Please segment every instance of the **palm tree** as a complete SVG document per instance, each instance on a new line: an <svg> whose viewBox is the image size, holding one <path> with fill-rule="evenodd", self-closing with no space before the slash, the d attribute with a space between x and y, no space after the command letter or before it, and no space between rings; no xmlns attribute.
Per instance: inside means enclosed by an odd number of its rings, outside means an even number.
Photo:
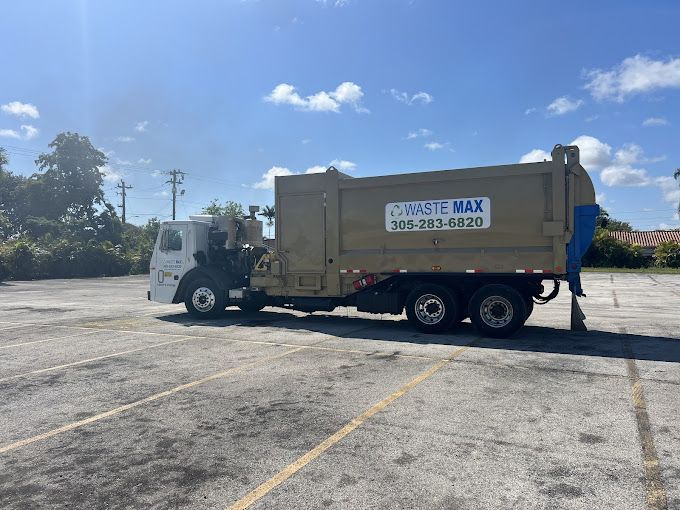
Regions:
<svg viewBox="0 0 680 510"><path fill-rule="evenodd" d="M274 224L275 216L276 218L275 206L264 206L262 212L258 213L266 219L266 223L268 227L268 237L271 238L271 228Z"/></svg>

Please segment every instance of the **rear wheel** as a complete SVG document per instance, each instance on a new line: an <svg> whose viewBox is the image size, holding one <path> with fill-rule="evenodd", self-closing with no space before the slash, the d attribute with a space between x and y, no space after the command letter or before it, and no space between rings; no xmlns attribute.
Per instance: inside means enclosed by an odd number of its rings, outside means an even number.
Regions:
<svg viewBox="0 0 680 510"><path fill-rule="evenodd" d="M213 318L221 314L225 307L225 299L223 293L213 280L206 279L197 279L188 285L185 297L185 305L189 313L196 318Z"/></svg>
<svg viewBox="0 0 680 510"><path fill-rule="evenodd" d="M474 293L469 304L469 310L471 321L477 330L485 336L497 338L505 338L516 332L524 323L527 317L527 306L525 300L519 292L508 285L496 284L484 285Z"/></svg>
<svg viewBox="0 0 680 510"><path fill-rule="evenodd" d="M425 333L436 333L446 330L458 316L458 303L453 293L445 287L437 284L424 284L416 287L408 294L405 305L407 317L416 329Z"/></svg>

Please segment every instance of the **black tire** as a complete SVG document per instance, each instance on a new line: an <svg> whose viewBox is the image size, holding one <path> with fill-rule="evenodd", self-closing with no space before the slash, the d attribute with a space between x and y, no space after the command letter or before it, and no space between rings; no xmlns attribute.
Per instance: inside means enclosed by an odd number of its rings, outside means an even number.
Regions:
<svg viewBox="0 0 680 510"><path fill-rule="evenodd" d="M525 299L527 313L526 311L526 319L528 319L531 315L533 311L534 307L534 302L532 297L527 297L529 298Z"/></svg>
<svg viewBox="0 0 680 510"><path fill-rule="evenodd" d="M469 311L471 322L482 335L495 338L507 338L521 328L527 317L527 307L526 302L522 295L511 286L500 284L490 284L482 287L475 292L470 300Z"/></svg>
<svg viewBox="0 0 680 510"><path fill-rule="evenodd" d="M208 319L217 317L225 310L225 298L224 293L218 285L213 280L201 278L195 280L188 285L184 300L187 311L194 317L202 319Z"/></svg>
<svg viewBox="0 0 680 510"><path fill-rule="evenodd" d="M459 315L458 308L458 301L454 293L447 288L437 284L421 284L414 288L408 295L405 302L406 312L409 322L418 330L425 333L436 333L444 331L451 326L454 321Z"/></svg>

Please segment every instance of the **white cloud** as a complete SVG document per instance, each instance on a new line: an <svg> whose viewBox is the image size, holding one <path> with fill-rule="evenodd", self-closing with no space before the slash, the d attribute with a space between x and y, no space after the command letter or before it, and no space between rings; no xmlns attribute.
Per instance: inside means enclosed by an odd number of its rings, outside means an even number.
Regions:
<svg viewBox="0 0 680 510"><path fill-rule="evenodd" d="M105 182L115 182L121 179L123 176L122 172L115 169L108 165L104 165L99 169Z"/></svg>
<svg viewBox="0 0 680 510"><path fill-rule="evenodd" d="M566 96L562 96L557 98L551 103L546 107L549 116L557 116L565 114L576 110L584 104L583 100L573 100Z"/></svg>
<svg viewBox="0 0 680 510"><path fill-rule="evenodd" d="M680 189L677 193L668 185L670 177L662 177L654 179L650 176L645 168L634 168L642 163L651 163L662 161L665 157L659 157L649 158L645 157L643 149L638 144L625 144L616 152L611 164L605 167L602 171L600 177L603 183L609 186L646 186L655 185L661 188L662 192L670 197L667 201L677 201L680 196Z"/></svg>
<svg viewBox="0 0 680 510"><path fill-rule="evenodd" d="M335 159L331 161L329 166L332 166L339 170L344 172L351 171L355 170L357 166L356 163L346 160Z"/></svg>
<svg viewBox="0 0 680 510"><path fill-rule="evenodd" d="M534 107L530 107L532 108L527 108L524 113L524 115L529 115L535 112L536 112L537 109Z"/></svg>
<svg viewBox="0 0 680 510"><path fill-rule="evenodd" d="M114 139L116 140L113 141L124 143L129 143L134 141L135 139L134 137L124 136L120 136Z"/></svg>
<svg viewBox="0 0 680 510"><path fill-rule="evenodd" d="M24 134L23 138L26 140L29 140L38 136L40 130L31 125L21 125L20 127Z"/></svg>
<svg viewBox="0 0 680 510"><path fill-rule="evenodd" d="M301 140L301 142L303 145L309 144L311 141L311 139L305 139Z"/></svg>
<svg viewBox="0 0 680 510"><path fill-rule="evenodd" d="M154 170L153 172L152 170L151 176L155 178L160 177L164 175L164 172L163 172L159 170Z"/></svg>
<svg viewBox="0 0 680 510"><path fill-rule="evenodd" d="M13 101L6 104L3 104L0 108L5 114L21 117L29 117L35 119L40 118L39 112L36 106L32 104L28 103L24 103L17 101Z"/></svg>
<svg viewBox="0 0 680 510"><path fill-rule="evenodd" d="M407 92L403 92L393 88L388 91L394 99L405 104L411 105L417 102L424 104L428 104L434 101L434 99L432 95L424 91L420 91L410 96Z"/></svg>
<svg viewBox="0 0 680 510"><path fill-rule="evenodd" d="M432 131L428 129L424 128L421 128L415 131L409 132L405 139L409 140L423 137L427 137L431 135L432 135Z"/></svg>
<svg viewBox="0 0 680 510"><path fill-rule="evenodd" d="M273 166L266 172L262 174L261 180L254 184L252 187L258 189L274 189L275 177L279 176L300 175L301 172L293 171L285 167ZM327 165L315 165L308 168L302 173L307 174L320 173L324 173L330 165L341 171L351 171L355 169L357 165L353 162L346 160L334 159Z"/></svg>
<svg viewBox="0 0 680 510"><path fill-rule="evenodd" d="M639 145L635 144L625 144L622 148L616 151L615 156L615 161L622 164L627 165L634 164L642 159L643 151Z"/></svg>
<svg viewBox="0 0 680 510"><path fill-rule="evenodd" d="M603 193L597 193L595 199L597 204L603 204L606 200L606 195L603 191Z"/></svg>
<svg viewBox="0 0 680 510"><path fill-rule="evenodd" d="M600 175L601 181L608 186L616 186L635 187L648 186L651 182L646 170L642 168L634 168L629 165L621 164L613 164L603 169Z"/></svg>
<svg viewBox="0 0 680 510"><path fill-rule="evenodd" d="M135 125L134 130L138 132L146 132L149 121L144 120L139 122Z"/></svg>
<svg viewBox="0 0 680 510"><path fill-rule="evenodd" d="M680 182L669 176L655 178L655 184L661 189L663 200L668 203L671 203L677 209L680 204Z"/></svg>
<svg viewBox="0 0 680 510"><path fill-rule="evenodd" d="M621 103L631 95L667 88L680 88L680 58L671 58L666 61L654 60L639 54L632 57L627 58L620 64L608 70L597 69L586 72L585 76L588 81L585 86L596 100L613 100Z"/></svg>
<svg viewBox="0 0 680 510"><path fill-rule="evenodd" d="M133 164L133 162L128 160L121 160L120 158L116 158L116 163L117 165L128 166Z"/></svg>
<svg viewBox="0 0 680 510"><path fill-rule="evenodd" d="M39 129L31 125L21 125L19 131L12 129L0 129L0 137L13 138L19 140L31 140L39 135Z"/></svg>
<svg viewBox="0 0 680 510"><path fill-rule="evenodd" d="M571 142L570 145L577 145L580 150L580 161L582 166L588 170L597 170L609 164L611 157L611 147L607 144L594 137L586 135L581 135Z"/></svg>
<svg viewBox="0 0 680 510"><path fill-rule="evenodd" d="M445 146L444 144L437 142L429 142L424 145L425 148L432 151L443 149Z"/></svg>
<svg viewBox="0 0 680 510"><path fill-rule="evenodd" d="M434 99L432 95L426 92L421 91L414 94L411 98L410 103L419 102L423 104L427 104L432 103Z"/></svg>
<svg viewBox="0 0 680 510"><path fill-rule="evenodd" d="M667 119L658 117L651 117L646 119L642 122L642 126L647 127L669 126L671 124L670 123Z"/></svg>
<svg viewBox="0 0 680 510"><path fill-rule="evenodd" d="M327 167L320 165L316 165L305 170L304 174L322 173L326 172L327 168Z"/></svg>
<svg viewBox="0 0 680 510"><path fill-rule="evenodd" d="M588 171L596 171L610 164L611 162L611 147L607 144L594 137L586 135L581 135L574 140L568 145L577 145L580 150L580 162ZM533 149L521 157L519 162L523 163L551 161L552 159L550 152L540 149Z"/></svg>
<svg viewBox="0 0 680 510"><path fill-rule="evenodd" d="M283 176L294 175L294 172L284 167L273 166L268 170L262 174L262 179L258 182L253 185L254 188L259 189L274 189L275 177L279 176Z"/></svg>
<svg viewBox="0 0 680 510"><path fill-rule="evenodd" d="M334 7L338 8L347 6L350 2L350 0L330 0L332 1L326 0L316 0L317 2L321 4L325 7L329 5L331 5Z"/></svg>
<svg viewBox="0 0 680 510"><path fill-rule="evenodd" d="M539 149L534 149L521 156L519 163L525 163L542 162L546 160L550 161L552 160L551 155L549 152Z"/></svg>
<svg viewBox="0 0 680 510"><path fill-rule="evenodd" d="M0 129L0 137L12 138L19 139L21 138L21 136L16 130L10 129Z"/></svg>
<svg viewBox="0 0 680 510"><path fill-rule="evenodd" d="M369 110L360 104L364 94L360 86L352 82L344 82L337 86L335 90L329 92L321 91L304 98L299 95L294 86L286 83L282 83L276 86L269 95L265 96L264 100L276 104L286 104L294 106L297 109L305 111L328 112L339 112L342 105L347 105L354 109L357 113L369 113Z"/></svg>
<svg viewBox="0 0 680 510"><path fill-rule="evenodd" d="M139 158L137 161L138 164L151 164L152 160L149 158Z"/></svg>

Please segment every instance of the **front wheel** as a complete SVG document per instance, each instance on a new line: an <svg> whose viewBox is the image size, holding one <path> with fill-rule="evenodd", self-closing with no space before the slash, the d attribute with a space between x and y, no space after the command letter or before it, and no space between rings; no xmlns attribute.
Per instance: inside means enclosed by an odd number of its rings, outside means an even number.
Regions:
<svg viewBox="0 0 680 510"><path fill-rule="evenodd" d="M213 280L205 279L197 279L188 285L185 297L185 305L187 310L193 317L200 318L213 318L221 314L225 307L225 299L223 293Z"/></svg>
<svg viewBox="0 0 680 510"><path fill-rule="evenodd" d="M416 287L408 294L405 305L407 317L416 329L425 333L438 333L447 329L459 315L457 301L454 294L450 290L443 286L435 284L424 284Z"/></svg>
<svg viewBox="0 0 680 510"><path fill-rule="evenodd" d="M525 300L519 292L510 286L501 284L490 284L482 287L475 292L470 300L469 307L469 312L472 323L479 332L485 336L496 338L506 338L513 334L523 325L527 318L527 306Z"/></svg>

